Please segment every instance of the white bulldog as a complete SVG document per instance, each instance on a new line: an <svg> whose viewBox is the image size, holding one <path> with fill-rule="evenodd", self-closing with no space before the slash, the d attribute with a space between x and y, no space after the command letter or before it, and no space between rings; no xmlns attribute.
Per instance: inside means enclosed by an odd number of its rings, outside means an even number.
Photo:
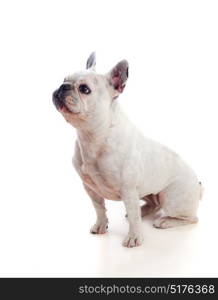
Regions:
<svg viewBox="0 0 218 300"><path fill-rule="evenodd" d="M106 232L108 225L105 206L105 199L122 200L126 208L129 224L129 231L122 244L127 247L133 247L141 245L143 241L141 217L158 209L163 209L165 215L157 218L154 222L155 228L167 228L197 222L196 213L202 193L201 185L192 169L175 153L164 146L150 139L144 137L142 133L130 122L120 108L118 98L119 94L123 92L128 76L128 62L124 60L120 62L107 74L99 74L95 72L95 55L93 52L87 61L86 70L74 74L65 78L63 84L53 94L53 101L55 105L67 121L77 129L77 138L73 163L95 208L97 216L96 222L91 229L91 233L102 234ZM145 200L145 204L140 208L140 199Z"/></svg>

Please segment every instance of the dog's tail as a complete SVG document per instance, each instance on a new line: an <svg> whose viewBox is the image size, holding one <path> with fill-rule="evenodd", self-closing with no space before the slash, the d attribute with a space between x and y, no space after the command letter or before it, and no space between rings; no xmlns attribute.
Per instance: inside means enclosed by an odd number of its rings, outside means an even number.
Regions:
<svg viewBox="0 0 218 300"><path fill-rule="evenodd" d="M200 192L200 199L201 201L204 193L204 188L201 182L199 180Z"/></svg>

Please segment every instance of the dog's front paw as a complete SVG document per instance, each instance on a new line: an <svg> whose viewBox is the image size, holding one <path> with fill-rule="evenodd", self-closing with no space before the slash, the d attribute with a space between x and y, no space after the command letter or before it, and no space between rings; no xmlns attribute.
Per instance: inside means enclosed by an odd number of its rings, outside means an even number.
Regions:
<svg viewBox="0 0 218 300"><path fill-rule="evenodd" d="M108 223L103 223L97 222L91 227L90 232L90 233L95 234L102 234L106 233L108 227Z"/></svg>
<svg viewBox="0 0 218 300"><path fill-rule="evenodd" d="M142 234L128 234L126 238L124 240L122 244L124 247L133 248L131 247L136 247L142 245L143 241L143 237Z"/></svg>

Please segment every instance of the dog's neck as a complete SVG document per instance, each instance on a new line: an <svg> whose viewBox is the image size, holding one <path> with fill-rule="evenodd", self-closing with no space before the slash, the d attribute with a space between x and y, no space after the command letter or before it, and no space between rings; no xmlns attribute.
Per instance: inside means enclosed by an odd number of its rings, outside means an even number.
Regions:
<svg viewBox="0 0 218 300"><path fill-rule="evenodd" d="M104 147L107 138L111 127L116 125L116 121L119 117L121 113L120 107L118 102L115 100L116 102L112 103L111 107L110 108L109 113L100 115L89 122L88 122L87 126L81 128L77 128L77 132L78 140L80 147L85 157L97 157L101 151L102 147Z"/></svg>

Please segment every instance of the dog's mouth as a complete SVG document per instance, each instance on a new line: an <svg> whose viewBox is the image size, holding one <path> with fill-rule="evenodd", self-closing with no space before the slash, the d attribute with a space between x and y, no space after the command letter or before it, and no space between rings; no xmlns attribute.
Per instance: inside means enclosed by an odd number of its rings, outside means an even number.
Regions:
<svg viewBox="0 0 218 300"><path fill-rule="evenodd" d="M73 114L77 115L80 114L80 111L76 111L68 107L65 103L60 103L62 104L57 107L57 108L59 112L64 113L72 114L75 115Z"/></svg>
<svg viewBox="0 0 218 300"><path fill-rule="evenodd" d="M64 105L62 105L57 108L59 112L66 113L71 113L71 112L67 107L67 106L63 104Z"/></svg>
<svg viewBox="0 0 218 300"><path fill-rule="evenodd" d="M78 111L70 107L69 103L66 103L63 98L62 100L61 98L61 100L57 98L54 95L53 98L53 102L57 110L62 113L78 114L81 112L79 111Z"/></svg>

